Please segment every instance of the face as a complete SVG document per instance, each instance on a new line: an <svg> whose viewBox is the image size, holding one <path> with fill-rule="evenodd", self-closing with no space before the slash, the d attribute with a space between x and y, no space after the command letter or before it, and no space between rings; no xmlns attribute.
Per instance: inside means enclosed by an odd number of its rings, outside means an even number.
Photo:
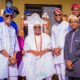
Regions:
<svg viewBox="0 0 80 80"><path fill-rule="evenodd" d="M48 21L49 19L45 17L41 18L45 21Z"/></svg>
<svg viewBox="0 0 80 80"><path fill-rule="evenodd" d="M10 24L11 20L12 22L13 16L14 15L9 14L5 14L4 17L4 21L6 24Z"/></svg>
<svg viewBox="0 0 80 80"><path fill-rule="evenodd" d="M79 21L74 19L70 19L69 22L70 27L74 30L78 29L79 25Z"/></svg>
<svg viewBox="0 0 80 80"><path fill-rule="evenodd" d="M34 32L36 35L40 35L41 33L41 26L39 25L35 25L34 28Z"/></svg>
<svg viewBox="0 0 80 80"><path fill-rule="evenodd" d="M54 16L56 22L61 22L62 20L62 14L58 12L56 12L55 11Z"/></svg>
<svg viewBox="0 0 80 80"><path fill-rule="evenodd" d="M72 11L72 14L76 16L79 16L80 14L80 9L76 8L75 7Z"/></svg>

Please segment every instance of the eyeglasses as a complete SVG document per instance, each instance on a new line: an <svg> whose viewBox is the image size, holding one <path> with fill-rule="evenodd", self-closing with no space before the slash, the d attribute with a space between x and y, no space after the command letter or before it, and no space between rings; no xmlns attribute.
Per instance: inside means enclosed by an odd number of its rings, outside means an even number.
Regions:
<svg viewBox="0 0 80 80"><path fill-rule="evenodd" d="M63 16L60 14L55 14L55 16Z"/></svg>
<svg viewBox="0 0 80 80"><path fill-rule="evenodd" d="M8 14L4 16L7 18L11 17L12 20L13 16L14 15L10 15Z"/></svg>
<svg viewBox="0 0 80 80"><path fill-rule="evenodd" d="M69 21L70 24L75 23L79 23L79 21Z"/></svg>

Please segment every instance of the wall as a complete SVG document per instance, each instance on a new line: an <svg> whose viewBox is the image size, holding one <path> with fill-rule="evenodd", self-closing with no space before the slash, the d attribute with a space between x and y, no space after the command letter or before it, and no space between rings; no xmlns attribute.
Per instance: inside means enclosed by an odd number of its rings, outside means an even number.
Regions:
<svg viewBox="0 0 80 80"><path fill-rule="evenodd" d="M24 4L41 4L54 5L62 5L63 10L64 14L70 15L71 13L71 12L70 8L73 3L80 3L80 0L13 0L13 5L17 7L18 7L19 11L20 11L20 15L18 15L15 19L15 20L18 24L20 28L21 26L21 16L23 15L24 11ZM0 9L4 8L5 6L5 0L0 0Z"/></svg>
<svg viewBox="0 0 80 80"><path fill-rule="evenodd" d="M62 6L64 14L70 15L71 13L71 12L70 8L73 3L80 3L80 0L14 0L14 3L13 4L18 7L20 11L20 15L18 16L16 20L17 20L18 24L20 21L20 18L21 16L24 12L24 4L41 4L54 5L62 5L63 7ZM19 18L19 19L18 20L18 18ZM19 25L20 25L21 24L19 24Z"/></svg>

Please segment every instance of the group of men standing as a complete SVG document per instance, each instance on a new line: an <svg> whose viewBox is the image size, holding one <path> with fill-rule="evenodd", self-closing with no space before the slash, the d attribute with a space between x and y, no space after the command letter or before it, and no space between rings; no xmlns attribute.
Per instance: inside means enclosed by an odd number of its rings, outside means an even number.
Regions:
<svg viewBox="0 0 80 80"><path fill-rule="evenodd" d="M72 11L73 13L74 14L69 17L68 22L67 21L63 21L63 13L61 9L57 8L53 11L55 21L56 23L52 26L51 31L51 39L50 37L47 33L43 32L43 25L44 21L42 20L38 14L34 13L30 16L27 22L29 28L29 32L31 30L30 34L25 38L24 45L22 53L23 54L23 58L19 67L19 72L17 68L16 61L17 63L16 58L17 52L20 51L17 38L16 33L14 29L10 24L13 19L14 15L14 13L12 9L10 8L6 8L4 11L3 15L4 21L0 23L0 61L0 80L9 80L7 79L13 80L17 80L18 72L20 76L26 76L26 79L29 80L52 80L52 76L55 74L58 75L59 80L79 80L80 78L80 40L80 31L79 27L80 25L79 21L80 11L80 6L75 4L75 5L72 6Z"/></svg>

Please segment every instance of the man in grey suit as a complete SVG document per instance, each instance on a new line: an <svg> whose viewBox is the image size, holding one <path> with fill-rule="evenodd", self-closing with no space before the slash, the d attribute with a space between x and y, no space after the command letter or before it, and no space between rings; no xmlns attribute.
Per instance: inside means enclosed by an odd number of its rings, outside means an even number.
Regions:
<svg viewBox="0 0 80 80"><path fill-rule="evenodd" d="M66 75L68 78L68 80L80 80L80 33L79 22L78 18L74 15L71 15L69 18L69 24L72 29L66 36L65 41L64 52L64 56L66 67Z"/></svg>

